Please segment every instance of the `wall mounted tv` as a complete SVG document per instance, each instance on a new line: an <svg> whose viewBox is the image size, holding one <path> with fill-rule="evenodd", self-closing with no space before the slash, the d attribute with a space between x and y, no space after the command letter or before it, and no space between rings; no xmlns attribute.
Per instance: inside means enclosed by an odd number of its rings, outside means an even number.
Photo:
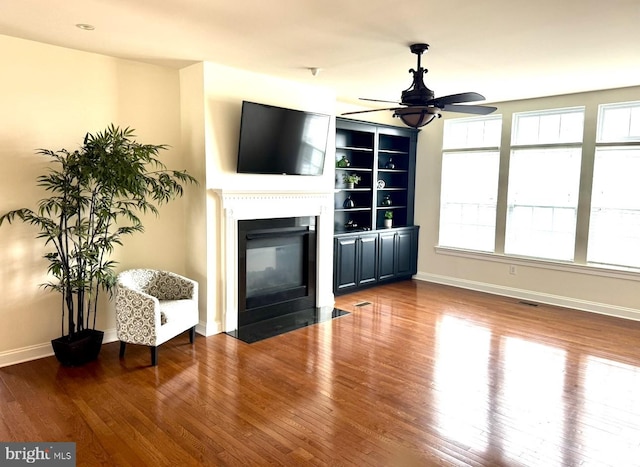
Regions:
<svg viewBox="0 0 640 467"><path fill-rule="evenodd" d="M237 173L304 175L322 175L326 151L330 119L329 115L307 112L251 102L243 101L242 108L237 166Z"/></svg>

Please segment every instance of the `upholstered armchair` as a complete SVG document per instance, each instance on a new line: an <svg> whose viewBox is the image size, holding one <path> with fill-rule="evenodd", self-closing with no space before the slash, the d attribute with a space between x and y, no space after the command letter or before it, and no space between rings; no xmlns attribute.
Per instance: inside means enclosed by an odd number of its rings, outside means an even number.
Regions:
<svg viewBox="0 0 640 467"><path fill-rule="evenodd" d="M190 341L193 345L195 334L195 327L199 320L198 303L198 282L171 272L148 269L130 269L122 272L118 275L115 290L115 304L117 337L120 341L120 358L124 357L125 349L127 343L151 346L151 365L156 366L158 359L158 346L189 329Z"/></svg>

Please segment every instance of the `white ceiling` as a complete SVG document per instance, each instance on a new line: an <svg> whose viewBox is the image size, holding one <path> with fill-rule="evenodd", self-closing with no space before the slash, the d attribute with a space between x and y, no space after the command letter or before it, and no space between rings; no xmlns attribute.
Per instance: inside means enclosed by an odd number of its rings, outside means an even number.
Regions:
<svg viewBox="0 0 640 467"><path fill-rule="evenodd" d="M640 85L640 0L634 0L405 0L145 0L0 0L0 34L129 59L179 68L197 61L209 61L280 77L332 87L342 101L363 97L394 100L412 83L408 70L417 64L407 45L416 42L427 42L432 47L423 57L423 66L429 69L424 82L439 96L473 90L485 95L489 102ZM74 27L78 22L95 25L95 31L84 31ZM322 69L316 77L311 76L310 66Z"/></svg>

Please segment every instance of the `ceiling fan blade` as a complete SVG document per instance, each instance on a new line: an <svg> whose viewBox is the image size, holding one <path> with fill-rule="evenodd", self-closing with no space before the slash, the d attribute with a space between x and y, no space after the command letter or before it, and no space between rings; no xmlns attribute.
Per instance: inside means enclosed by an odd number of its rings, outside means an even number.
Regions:
<svg viewBox="0 0 640 467"><path fill-rule="evenodd" d="M491 113L497 110L497 108L492 106L468 105L444 105L442 108L443 111L474 114L482 115L486 115Z"/></svg>
<svg viewBox="0 0 640 467"><path fill-rule="evenodd" d="M428 104L434 105L440 107L444 105L460 103L473 102L485 100L484 96L478 93L474 92L464 92L466 93L461 93L439 97L430 100Z"/></svg>
<svg viewBox="0 0 640 467"><path fill-rule="evenodd" d="M363 98L359 98L359 100L369 101L374 102L378 102L395 104L399 105L401 104L397 101L382 100L378 99Z"/></svg>
<svg viewBox="0 0 640 467"><path fill-rule="evenodd" d="M405 107L395 107L391 108L387 108L373 109L357 111L346 112L341 114L342 115L349 115L365 113L381 111L390 111L390 110L394 111L400 109L407 108Z"/></svg>

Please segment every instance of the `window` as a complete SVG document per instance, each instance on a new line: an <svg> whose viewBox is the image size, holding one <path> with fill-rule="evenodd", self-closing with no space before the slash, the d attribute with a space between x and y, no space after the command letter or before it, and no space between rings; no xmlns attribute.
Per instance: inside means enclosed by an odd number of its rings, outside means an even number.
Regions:
<svg viewBox="0 0 640 467"><path fill-rule="evenodd" d="M600 105L599 112L597 142L595 156L587 257L588 262L610 265L632 267L640 267L640 189L640 102Z"/></svg>
<svg viewBox="0 0 640 467"><path fill-rule="evenodd" d="M579 190L584 112L583 107L549 111L518 113L514 114L512 141L508 184L505 253L541 258L572 261L574 256L576 224Z"/></svg>
<svg viewBox="0 0 640 467"><path fill-rule="evenodd" d="M501 116L448 120L444 124L441 199L439 244L444 246L494 252L496 211L499 165L499 149L501 130Z"/></svg>
<svg viewBox="0 0 640 467"><path fill-rule="evenodd" d="M578 108L560 109L532 112L514 113L512 140L512 146L552 144L575 143L582 143L584 120L584 107Z"/></svg>
<svg viewBox="0 0 640 467"><path fill-rule="evenodd" d="M629 103L608 104L599 106L598 129L597 141L600 143L632 141L636 142L640 141L640 102L633 102Z"/></svg>
<svg viewBox="0 0 640 467"><path fill-rule="evenodd" d="M510 148L500 148L502 124L502 116L449 119L444 123L439 236L439 247L524 257L542 261L549 260L616 269L627 268L640 271L640 126L640 100L631 102L601 104L598 109L597 125L587 127L596 129L596 134L587 135L587 143L583 146L585 107L578 107L513 113L510 138ZM509 168L499 176L499 167ZM592 181L585 178L594 171Z"/></svg>

